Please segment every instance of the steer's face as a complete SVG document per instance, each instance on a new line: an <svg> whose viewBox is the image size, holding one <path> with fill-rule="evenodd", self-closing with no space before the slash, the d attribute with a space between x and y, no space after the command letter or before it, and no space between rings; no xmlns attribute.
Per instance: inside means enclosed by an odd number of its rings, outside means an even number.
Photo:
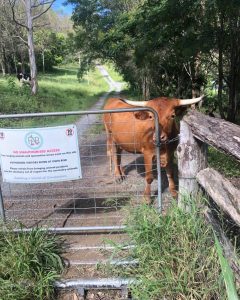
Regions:
<svg viewBox="0 0 240 300"><path fill-rule="evenodd" d="M177 106L176 105L176 101L167 100L163 98L162 98L150 101L149 106L150 106L157 111L160 125L161 125L162 131L166 135L165 140L170 139L172 136L173 132L173 128L177 127L176 126L175 118L176 116L176 110ZM161 138L162 140L162 135Z"/></svg>
<svg viewBox="0 0 240 300"><path fill-rule="evenodd" d="M160 99L156 99L148 101L148 107L150 107L154 109L158 114L159 121L160 135L160 140L163 142L171 138L173 134L173 127L175 130L176 126L175 118L176 116L176 103L175 101L167 100L164 98L158 98ZM147 124L146 129L150 127L152 128L153 136L153 140L156 141L155 131L154 120L154 115L152 112L145 111L141 111L134 113L136 119L144 121L149 121L145 123Z"/></svg>
<svg viewBox="0 0 240 300"><path fill-rule="evenodd" d="M124 102L130 105L144 107L150 107L154 109L158 114L161 134L160 138L163 142L173 137L175 137L178 131L177 126L175 120L176 114L180 115L183 109L184 111L186 107L192 104L195 104L202 100L203 95L199 97L192 99L175 99L177 98L172 99L165 97L156 98L148 101L133 101L122 99ZM152 120L152 127L154 126L153 113L141 111L136 113L135 116L137 119L144 120ZM153 133L155 128L151 128ZM153 136L154 139L154 133Z"/></svg>

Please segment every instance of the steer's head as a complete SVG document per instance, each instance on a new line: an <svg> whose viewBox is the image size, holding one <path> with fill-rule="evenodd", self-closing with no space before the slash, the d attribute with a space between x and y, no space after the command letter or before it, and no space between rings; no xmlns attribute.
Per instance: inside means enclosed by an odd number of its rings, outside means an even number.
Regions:
<svg viewBox="0 0 240 300"><path fill-rule="evenodd" d="M144 107L150 107L154 109L158 114L160 126L161 134L161 141L165 141L172 138L176 136L177 132L175 118L178 114L182 107L191 106L189 105L195 104L202 100L203 96L191 99L172 99L164 97L158 98L153 99L148 101L138 101L122 100L130 105ZM145 111L135 113L136 118L144 120L149 119L153 119L153 113Z"/></svg>

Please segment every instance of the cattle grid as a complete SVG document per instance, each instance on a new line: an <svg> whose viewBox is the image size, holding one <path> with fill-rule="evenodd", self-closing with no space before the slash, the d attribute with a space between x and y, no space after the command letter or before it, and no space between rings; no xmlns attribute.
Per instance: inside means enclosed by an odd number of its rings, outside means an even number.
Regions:
<svg viewBox="0 0 240 300"><path fill-rule="evenodd" d="M143 200L143 194L145 182L144 175L144 162L141 154L123 152L122 159L127 179L120 184L115 182L113 174L109 175L109 163L106 148L106 133L103 126L102 117L103 113L118 113L142 111L149 111L153 113L155 121L156 151L157 162L155 166L155 179L152 188L152 195L159 210L162 211L161 194L162 188L160 162L160 132L158 116L155 110L147 107L143 108L135 108L112 110L79 111L65 112L0 115L1 128L29 128L27 120L31 119L31 128L38 128L52 126L53 121L60 125L70 124L69 117L82 117L76 123L78 134L78 139L80 151L81 165L83 175L82 179L63 182L49 183L32 183L16 184L3 182L1 177L0 204L0 213L5 222L19 221L28 230L37 226L44 226L50 231L65 233L88 231L112 231L124 228L123 224L126 205L139 205ZM128 135L133 129L129 128Z"/></svg>

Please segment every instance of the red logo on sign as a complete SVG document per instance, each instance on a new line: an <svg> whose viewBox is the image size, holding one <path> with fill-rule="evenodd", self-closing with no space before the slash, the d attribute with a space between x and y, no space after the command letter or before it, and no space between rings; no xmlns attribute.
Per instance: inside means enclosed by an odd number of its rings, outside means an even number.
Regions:
<svg viewBox="0 0 240 300"><path fill-rule="evenodd" d="M74 130L71 128L67 128L66 131L66 135L69 136L73 136L74 134Z"/></svg>

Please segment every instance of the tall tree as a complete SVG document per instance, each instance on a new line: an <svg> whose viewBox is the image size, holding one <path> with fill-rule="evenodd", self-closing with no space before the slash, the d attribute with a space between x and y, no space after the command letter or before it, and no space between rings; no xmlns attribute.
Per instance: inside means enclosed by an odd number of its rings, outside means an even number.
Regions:
<svg viewBox="0 0 240 300"><path fill-rule="evenodd" d="M38 88L37 73L36 60L35 56L34 41L33 35L34 21L39 18L50 9L55 0L21 0L21 4L23 4L24 16L20 18L17 14L16 11L20 4L20 0L8 0L11 7L12 12L12 16L15 23L24 28L27 32L27 41L25 41L28 47L29 59L30 65L31 79L31 91L34 96L37 92Z"/></svg>

